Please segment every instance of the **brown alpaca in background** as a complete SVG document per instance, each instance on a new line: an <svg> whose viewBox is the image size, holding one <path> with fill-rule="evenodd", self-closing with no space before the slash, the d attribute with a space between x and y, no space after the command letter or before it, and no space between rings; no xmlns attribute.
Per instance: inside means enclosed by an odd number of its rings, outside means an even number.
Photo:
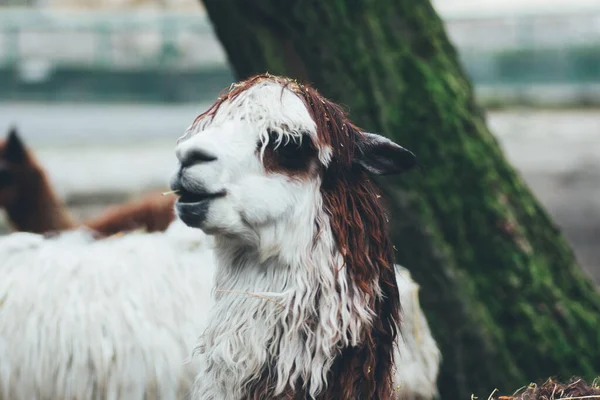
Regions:
<svg viewBox="0 0 600 400"><path fill-rule="evenodd" d="M47 175L34 156L25 146L19 137L15 128L11 128L6 140L0 142L0 207L5 209L10 223L14 230L38 233L67 230L77 227L76 223L67 210L64 204L58 197L52 188Z"/></svg>
<svg viewBox="0 0 600 400"><path fill-rule="evenodd" d="M110 207L100 215L82 223L75 221L64 204L58 197L52 188L49 178L30 150L28 150L14 128L12 128L6 140L0 142L0 207L5 209L13 230L37 233L48 233L73 229L83 225L91 229L99 236L109 236L120 232L144 229L150 232L165 230L175 218L173 206L176 199L175 195L163 196L159 193L154 193L132 201Z"/></svg>

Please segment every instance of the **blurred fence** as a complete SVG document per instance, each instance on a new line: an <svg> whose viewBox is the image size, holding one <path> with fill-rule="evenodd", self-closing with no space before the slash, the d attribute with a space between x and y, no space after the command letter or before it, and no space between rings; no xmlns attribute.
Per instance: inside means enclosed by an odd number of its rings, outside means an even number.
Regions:
<svg viewBox="0 0 600 400"><path fill-rule="evenodd" d="M600 1L595 8L578 11L562 10L555 12L516 14L501 15L449 16L447 20L447 27L452 38L457 45L465 64L477 83L518 83L529 82L533 83L578 82L600 82Z"/></svg>
<svg viewBox="0 0 600 400"><path fill-rule="evenodd" d="M123 13L90 11L52 11L36 9L0 9L0 99L73 100L104 100L195 101L211 98L232 80L223 50L214 35L209 21L204 15L153 11Z"/></svg>
<svg viewBox="0 0 600 400"><path fill-rule="evenodd" d="M588 7L579 9L556 8L509 10L503 12L474 14L446 15L447 29L458 49L464 66L475 84L480 98L485 103L535 103L565 105L600 105L600 2L592 3Z"/></svg>
<svg viewBox="0 0 600 400"><path fill-rule="evenodd" d="M43 60L56 66L71 66L118 69L132 69L166 68L182 70L213 65L223 65L225 59L223 51L214 37L210 23L204 15L151 11L122 13L91 11L51 11L39 9L0 9L0 32L1 38L0 65L12 65L33 60Z"/></svg>
<svg viewBox="0 0 600 400"><path fill-rule="evenodd" d="M29 9L5 9L0 11L0 99L118 100L194 101L208 99L232 80L225 56L206 16L200 12L192 14L155 12L115 12L56 11ZM477 86L523 89L527 85L561 85L600 95L595 85L600 85L600 1L597 6L583 11L537 12L475 15L471 14L443 15L449 34L456 45L467 70Z"/></svg>

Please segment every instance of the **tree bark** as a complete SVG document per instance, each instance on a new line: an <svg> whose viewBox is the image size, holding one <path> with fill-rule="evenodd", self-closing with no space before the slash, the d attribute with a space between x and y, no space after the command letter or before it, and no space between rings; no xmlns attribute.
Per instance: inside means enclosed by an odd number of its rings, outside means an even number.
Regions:
<svg viewBox="0 0 600 400"><path fill-rule="evenodd" d="M443 399L469 399L472 394L486 399L495 387L505 394L533 381L552 376L566 378L577 374L591 379L600 372L600 296L578 265L567 242L521 178L508 163L475 102L472 88L441 23L429 1L389 0L203 0L238 79L265 72L293 77L313 84L322 94L350 108L351 119L366 130L382 133L418 154L422 171L382 181L388 196L398 262L407 267L421 286L421 302L444 358L438 384Z"/></svg>

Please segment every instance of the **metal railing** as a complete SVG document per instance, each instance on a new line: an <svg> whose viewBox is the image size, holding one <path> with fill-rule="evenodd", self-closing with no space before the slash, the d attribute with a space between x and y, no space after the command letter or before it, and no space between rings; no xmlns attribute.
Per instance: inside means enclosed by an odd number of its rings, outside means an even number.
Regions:
<svg viewBox="0 0 600 400"><path fill-rule="evenodd" d="M216 86L229 79L230 73L224 52L214 33L207 15L201 10L193 13L171 12L111 12L0 8L0 89L19 94L24 91L20 82L33 85L54 80L53 84L35 90L50 92L74 85L72 76L80 74L78 84L94 75L95 83L79 89L80 93L98 87L105 91L104 81L115 87L139 79L139 84L128 92L150 88L168 73L173 87L187 85L176 80L191 79L198 84L209 78L198 76L198 71L206 69L224 71L218 78L209 77ZM527 83L564 84L600 83L600 2L584 0L589 2L588 7L579 9L533 8L517 10L506 8L501 12L485 11L471 14L467 9L442 13L446 28L475 84L510 85ZM179 73L197 74L194 77L177 77ZM130 74L114 79L106 74Z"/></svg>
<svg viewBox="0 0 600 400"><path fill-rule="evenodd" d="M171 68L193 68L208 64L224 64L225 56L212 30L211 24L205 13L151 12L54 11L39 9L22 9L0 8L0 65L14 64L22 61L43 59L53 63L124 68L167 66ZM595 7L579 10L567 10L551 8L538 11L525 9L520 12L498 12L482 11L475 13L457 10L443 15L448 32L460 51L482 51L486 53L520 49L562 48L600 45L600 1Z"/></svg>
<svg viewBox="0 0 600 400"><path fill-rule="evenodd" d="M225 57L220 45L214 36L210 23L204 14L195 15L171 12L130 12L52 11L36 9L0 9L0 65L15 65L22 62L43 61L56 65L87 66L121 69L133 68L166 67L178 69L187 69L205 65L224 64Z"/></svg>

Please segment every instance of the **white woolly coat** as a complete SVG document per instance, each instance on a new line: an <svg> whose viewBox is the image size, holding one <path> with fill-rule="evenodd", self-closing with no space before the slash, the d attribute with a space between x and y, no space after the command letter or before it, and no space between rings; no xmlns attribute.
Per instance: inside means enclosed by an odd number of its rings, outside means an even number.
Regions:
<svg viewBox="0 0 600 400"><path fill-rule="evenodd" d="M0 238L0 400L90 399L165 400L186 398L190 393L197 370L191 354L207 320L212 301L214 262L211 239L200 230L188 228L177 220L165 233L134 233L96 241L84 230L63 233L53 238L27 233L16 233ZM418 287L404 268L398 267L398 280L403 311L403 323L397 374L403 383L398 390L408 397L432 398L435 394L440 355L418 303Z"/></svg>

